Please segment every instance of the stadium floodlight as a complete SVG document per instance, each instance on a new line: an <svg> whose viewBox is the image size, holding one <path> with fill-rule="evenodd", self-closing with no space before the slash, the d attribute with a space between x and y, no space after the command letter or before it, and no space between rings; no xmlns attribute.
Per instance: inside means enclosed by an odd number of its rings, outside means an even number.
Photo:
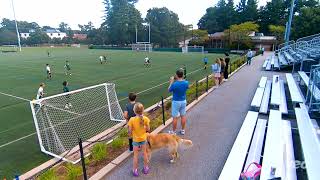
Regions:
<svg viewBox="0 0 320 180"><path fill-rule="evenodd" d="M78 151L78 139L80 138L85 142L99 140L109 135L112 130L116 130L121 124L120 122L125 121L116 93L114 84L103 83L105 84L97 85L65 93L43 98L38 100L34 100L30 102L32 112L41 151L47 154L72 163L76 163L80 161L79 157L69 157L65 154L71 155Z"/></svg>
<svg viewBox="0 0 320 180"><path fill-rule="evenodd" d="M19 51L21 51L21 43L20 36L17 23L16 17L15 13L14 4L13 0L11 0L13 12L14 17L15 21L16 30L18 41Z"/></svg>

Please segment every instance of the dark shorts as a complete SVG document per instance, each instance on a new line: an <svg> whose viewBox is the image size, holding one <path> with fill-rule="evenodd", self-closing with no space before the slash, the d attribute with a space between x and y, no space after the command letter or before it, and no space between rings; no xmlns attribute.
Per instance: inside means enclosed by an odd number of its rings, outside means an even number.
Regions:
<svg viewBox="0 0 320 180"><path fill-rule="evenodd" d="M207 63L209 62L204 62L205 65L209 64Z"/></svg>
<svg viewBox="0 0 320 180"><path fill-rule="evenodd" d="M51 74L51 72L47 71L47 74Z"/></svg>

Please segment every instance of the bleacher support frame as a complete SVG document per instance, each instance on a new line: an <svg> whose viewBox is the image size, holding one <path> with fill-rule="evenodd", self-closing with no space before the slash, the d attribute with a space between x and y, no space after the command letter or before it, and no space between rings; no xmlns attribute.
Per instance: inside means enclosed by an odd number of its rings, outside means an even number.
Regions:
<svg viewBox="0 0 320 180"><path fill-rule="evenodd" d="M318 88L319 90L320 86L320 65L316 65L314 66L313 66L310 72L310 78L306 98L306 104L307 104L309 108L309 112L319 111L320 105L320 100L315 98L314 95L315 89Z"/></svg>

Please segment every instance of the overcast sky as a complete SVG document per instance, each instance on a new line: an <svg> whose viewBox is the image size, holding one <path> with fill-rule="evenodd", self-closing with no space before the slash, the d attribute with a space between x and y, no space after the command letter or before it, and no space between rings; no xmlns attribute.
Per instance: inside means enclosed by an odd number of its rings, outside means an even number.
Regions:
<svg viewBox="0 0 320 180"><path fill-rule="evenodd" d="M102 21L104 6L101 0L14 0L16 14L17 20L33 21L38 23L40 26L49 25L53 27L58 27L58 24L63 21L70 25L74 29L78 29L78 24L86 24L90 21L94 22L95 27L99 27ZM193 24L195 28L200 18L204 15L207 8L216 4L218 0L140 0L136 5L137 9L141 12L143 17L145 17L147 10L153 7L166 7L179 15L180 21L184 24ZM0 0L0 19L5 18L13 19L11 0ZM267 0L260 0L259 5L265 5ZM239 0L235 0L235 4L238 4Z"/></svg>

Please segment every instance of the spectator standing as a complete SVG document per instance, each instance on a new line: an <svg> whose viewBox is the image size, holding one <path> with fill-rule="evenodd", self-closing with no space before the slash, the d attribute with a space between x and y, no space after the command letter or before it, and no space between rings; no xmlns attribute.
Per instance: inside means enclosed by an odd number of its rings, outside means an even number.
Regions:
<svg viewBox="0 0 320 180"><path fill-rule="evenodd" d="M261 50L262 56L264 55L265 48L263 46Z"/></svg>
<svg viewBox="0 0 320 180"><path fill-rule="evenodd" d="M173 93L172 106L173 127L172 131L169 131L169 133L174 134L176 134L177 124L179 118L181 118L181 126L182 128L180 132L183 136L185 134L186 120L186 103L187 105L186 96L186 92L189 87L189 82L182 78L184 77L183 69L180 69L176 71L176 75L171 77L170 80L170 84L168 88L169 92Z"/></svg>
<svg viewBox="0 0 320 180"><path fill-rule="evenodd" d="M136 103L133 108L136 115L135 117L130 118L129 123L128 121L129 133L133 138L133 150L134 154L133 161L133 176L139 176L138 167L139 146L140 146L143 152L144 165L143 172L144 174L148 174L149 170L148 161L148 155L146 145L147 147L147 132L150 131L150 119L147 117L143 115L144 110L144 106L140 103Z"/></svg>
<svg viewBox="0 0 320 180"><path fill-rule="evenodd" d="M246 56L247 56L247 65L251 65L252 58L253 56L253 51L252 53L251 49L249 49Z"/></svg>
<svg viewBox="0 0 320 180"><path fill-rule="evenodd" d="M136 96L137 98L136 94L131 92L132 93L129 93L128 97L129 101L125 108L124 113L124 118L125 118L127 122L127 124L130 119L131 118L136 116L136 114L134 112L134 106L136 103ZM133 151L133 147L132 143L133 141L132 136L129 136L128 140L129 142L129 151Z"/></svg>
<svg viewBox="0 0 320 180"><path fill-rule="evenodd" d="M221 69L221 63L218 57L215 62L212 66L212 74L214 79L213 79L215 83L215 86L218 87L219 83L219 81L221 74L220 75Z"/></svg>
<svg viewBox="0 0 320 180"><path fill-rule="evenodd" d="M221 69L219 83L220 84L223 82L224 78L224 73L226 65L226 64L223 58L220 58Z"/></svg>
<svg viewBox="0 0 320 180"><path fill-rule="evenodd" d="M224 78L226 82L228 80L229 72L229 64L230 60L229 53L226 52L225 55L226 56L225 59L225 63Z"/></svg>

